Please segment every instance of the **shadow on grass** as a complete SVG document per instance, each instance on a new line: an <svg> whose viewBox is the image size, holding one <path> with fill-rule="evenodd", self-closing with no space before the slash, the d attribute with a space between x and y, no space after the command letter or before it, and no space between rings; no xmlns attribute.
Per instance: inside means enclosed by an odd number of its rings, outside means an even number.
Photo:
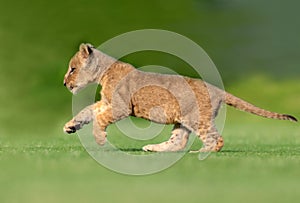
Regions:
<svg viewBox="0 0 300 203"><path fill-rule="evenodd" d="M286 146L268 146L250 147L231 149L225 149L221 151L216 153L211 153L219 157L226 156L236 157L243 156L251 156L255 157L266 156L291 156L296 157L294 156L300 157L300 147L296 145L288 145ZM82 146L21 146L17 147L13 146L0 146L0 155L19 154L49 154L54 153L77 152L84 152L87 150ZM96 151L111 152L113 153L118 151L122 151L127 153L142 154L158 153L156 152L146 152L142 150L142 148L129 147L129 148L108 149L108 150L103 149L99 148L91 148L87 151ZM185 153L189 154L188 151L181 151L177 152L159 152L162 153Z"/></svg>
<svg viewBox="0 0 300 203"><path fill-rule="evenodd" d="M221 156L224 155L224 156L228 155L229 156L267 156L271 157L272 156L300 156L300 147L298 146L276 146L278 147L270 146L266 146L265 149L261 148L257 148L253 147L252 149L248 148L242 149L225 149L218 153L220 157Z"/></svg>
<svg viewBox="0 0 300 203"><path fill-rule="evenodd" d="M119 148L119 150L126 152L145 152L140 148Z"/></svg>

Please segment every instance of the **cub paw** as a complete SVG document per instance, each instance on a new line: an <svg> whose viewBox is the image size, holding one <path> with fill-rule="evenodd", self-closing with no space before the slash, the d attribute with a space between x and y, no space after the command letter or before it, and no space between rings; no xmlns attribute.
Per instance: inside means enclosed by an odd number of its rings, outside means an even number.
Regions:
<svg viewBox="0 0 300 203"><path fill-rule="evenodd" d="M107 137L106 139L107 135L106 132L100 131L98 131L98 130L94 128L93 132L95 140L98 145L102 146L106 143Z"/></svg>
<svg viewBox="0 0 300 203"><path fill-rule="evenodd" d="M150 151L154 152L158 150L155 148L157 148L155 144L150 144L148 145L147 145L142 148L144 152L145 151Z"/></svg>
<svg viewBox="0 0 300 203"><path fill-rule="evenodd" d="M101 146L103 146L106 142L106 138L95 138L96 143Z"/></svg>
<svg viewBox="0 0 300 203"><path fill-rule="evenodd" d="M161 152L175 152L184 150L185 146L186 145L177 145L167 141L168 142L164 142L159 144L151 144L147 145L142 148L144 151Z"/></svg>
<svg viewBox="0 0 300 203"><path fill-rule="evenodd" d="M64 132L68 134L75 133L77 129L75 123L72 121L68 121L70 122L66 123L63 129Z"/></svg>

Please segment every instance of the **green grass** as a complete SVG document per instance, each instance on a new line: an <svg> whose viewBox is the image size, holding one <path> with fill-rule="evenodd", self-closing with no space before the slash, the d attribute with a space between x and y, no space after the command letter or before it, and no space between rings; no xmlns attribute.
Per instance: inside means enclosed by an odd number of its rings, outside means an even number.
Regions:
<svg viewBox="0 0 300 203"><path fill-rule="evenodd" d="M181 160L171 167L161 172L145 176L131 176L115 173L105 168L92 159L81 145L76 135L63 135L45 139L28 139L13 140L7 139L1 143L0 153L1 169L0 179L1 183L0 198L2 202L80 202L84 201L91 202L101 201L106 202L217 202L296 202L300 196L298 190L300 173L299 169L300 161L300 138L298 134L300 129L298 125L293 123L256 118L257 123L251 121L247 124L231 123L227 125L223 133L226 145L221 153L213 153L204 161L199 161L196 154L187 154ZM110 136L121 136L114 126L109 131ZM110 139L115 144L125 146L132 145L129 141L120 143L116 140ZM192 149L197 149L200 145L200 141L195 141ZM136 145L134 149L139 150L140 146ZM228 120L231 122L231 115Z"/></svg>

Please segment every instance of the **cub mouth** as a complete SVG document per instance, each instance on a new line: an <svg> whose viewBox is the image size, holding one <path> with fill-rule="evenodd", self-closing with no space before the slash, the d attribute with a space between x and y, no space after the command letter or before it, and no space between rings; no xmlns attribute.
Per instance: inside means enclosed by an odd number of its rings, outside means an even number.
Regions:
<svg viewBox="0 0 300 203"><path fill-rule="evenodd" d="M78 90L77 86L71 86L69 89L71 93L75 95L76 93L77 95Z"/></svg>
<svg viewBox="0 0 300 203"><path fill-rule="evenodd" d="M79 91L80 90L84 87L77 86L73 86L69 88L70 92L74 95L76 95Z"/></svg>

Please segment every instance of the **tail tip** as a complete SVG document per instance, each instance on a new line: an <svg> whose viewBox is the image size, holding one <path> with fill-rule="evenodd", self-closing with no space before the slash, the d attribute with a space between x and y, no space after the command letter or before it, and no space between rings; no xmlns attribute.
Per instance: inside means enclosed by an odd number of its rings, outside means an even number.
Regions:
<svg viewBox="0 0 300 203"><path fill-rule="evenodd" d="M293 117L295 116L288 115L284 115L286 119L294 122L298 122L297 118Z"/></svg>

